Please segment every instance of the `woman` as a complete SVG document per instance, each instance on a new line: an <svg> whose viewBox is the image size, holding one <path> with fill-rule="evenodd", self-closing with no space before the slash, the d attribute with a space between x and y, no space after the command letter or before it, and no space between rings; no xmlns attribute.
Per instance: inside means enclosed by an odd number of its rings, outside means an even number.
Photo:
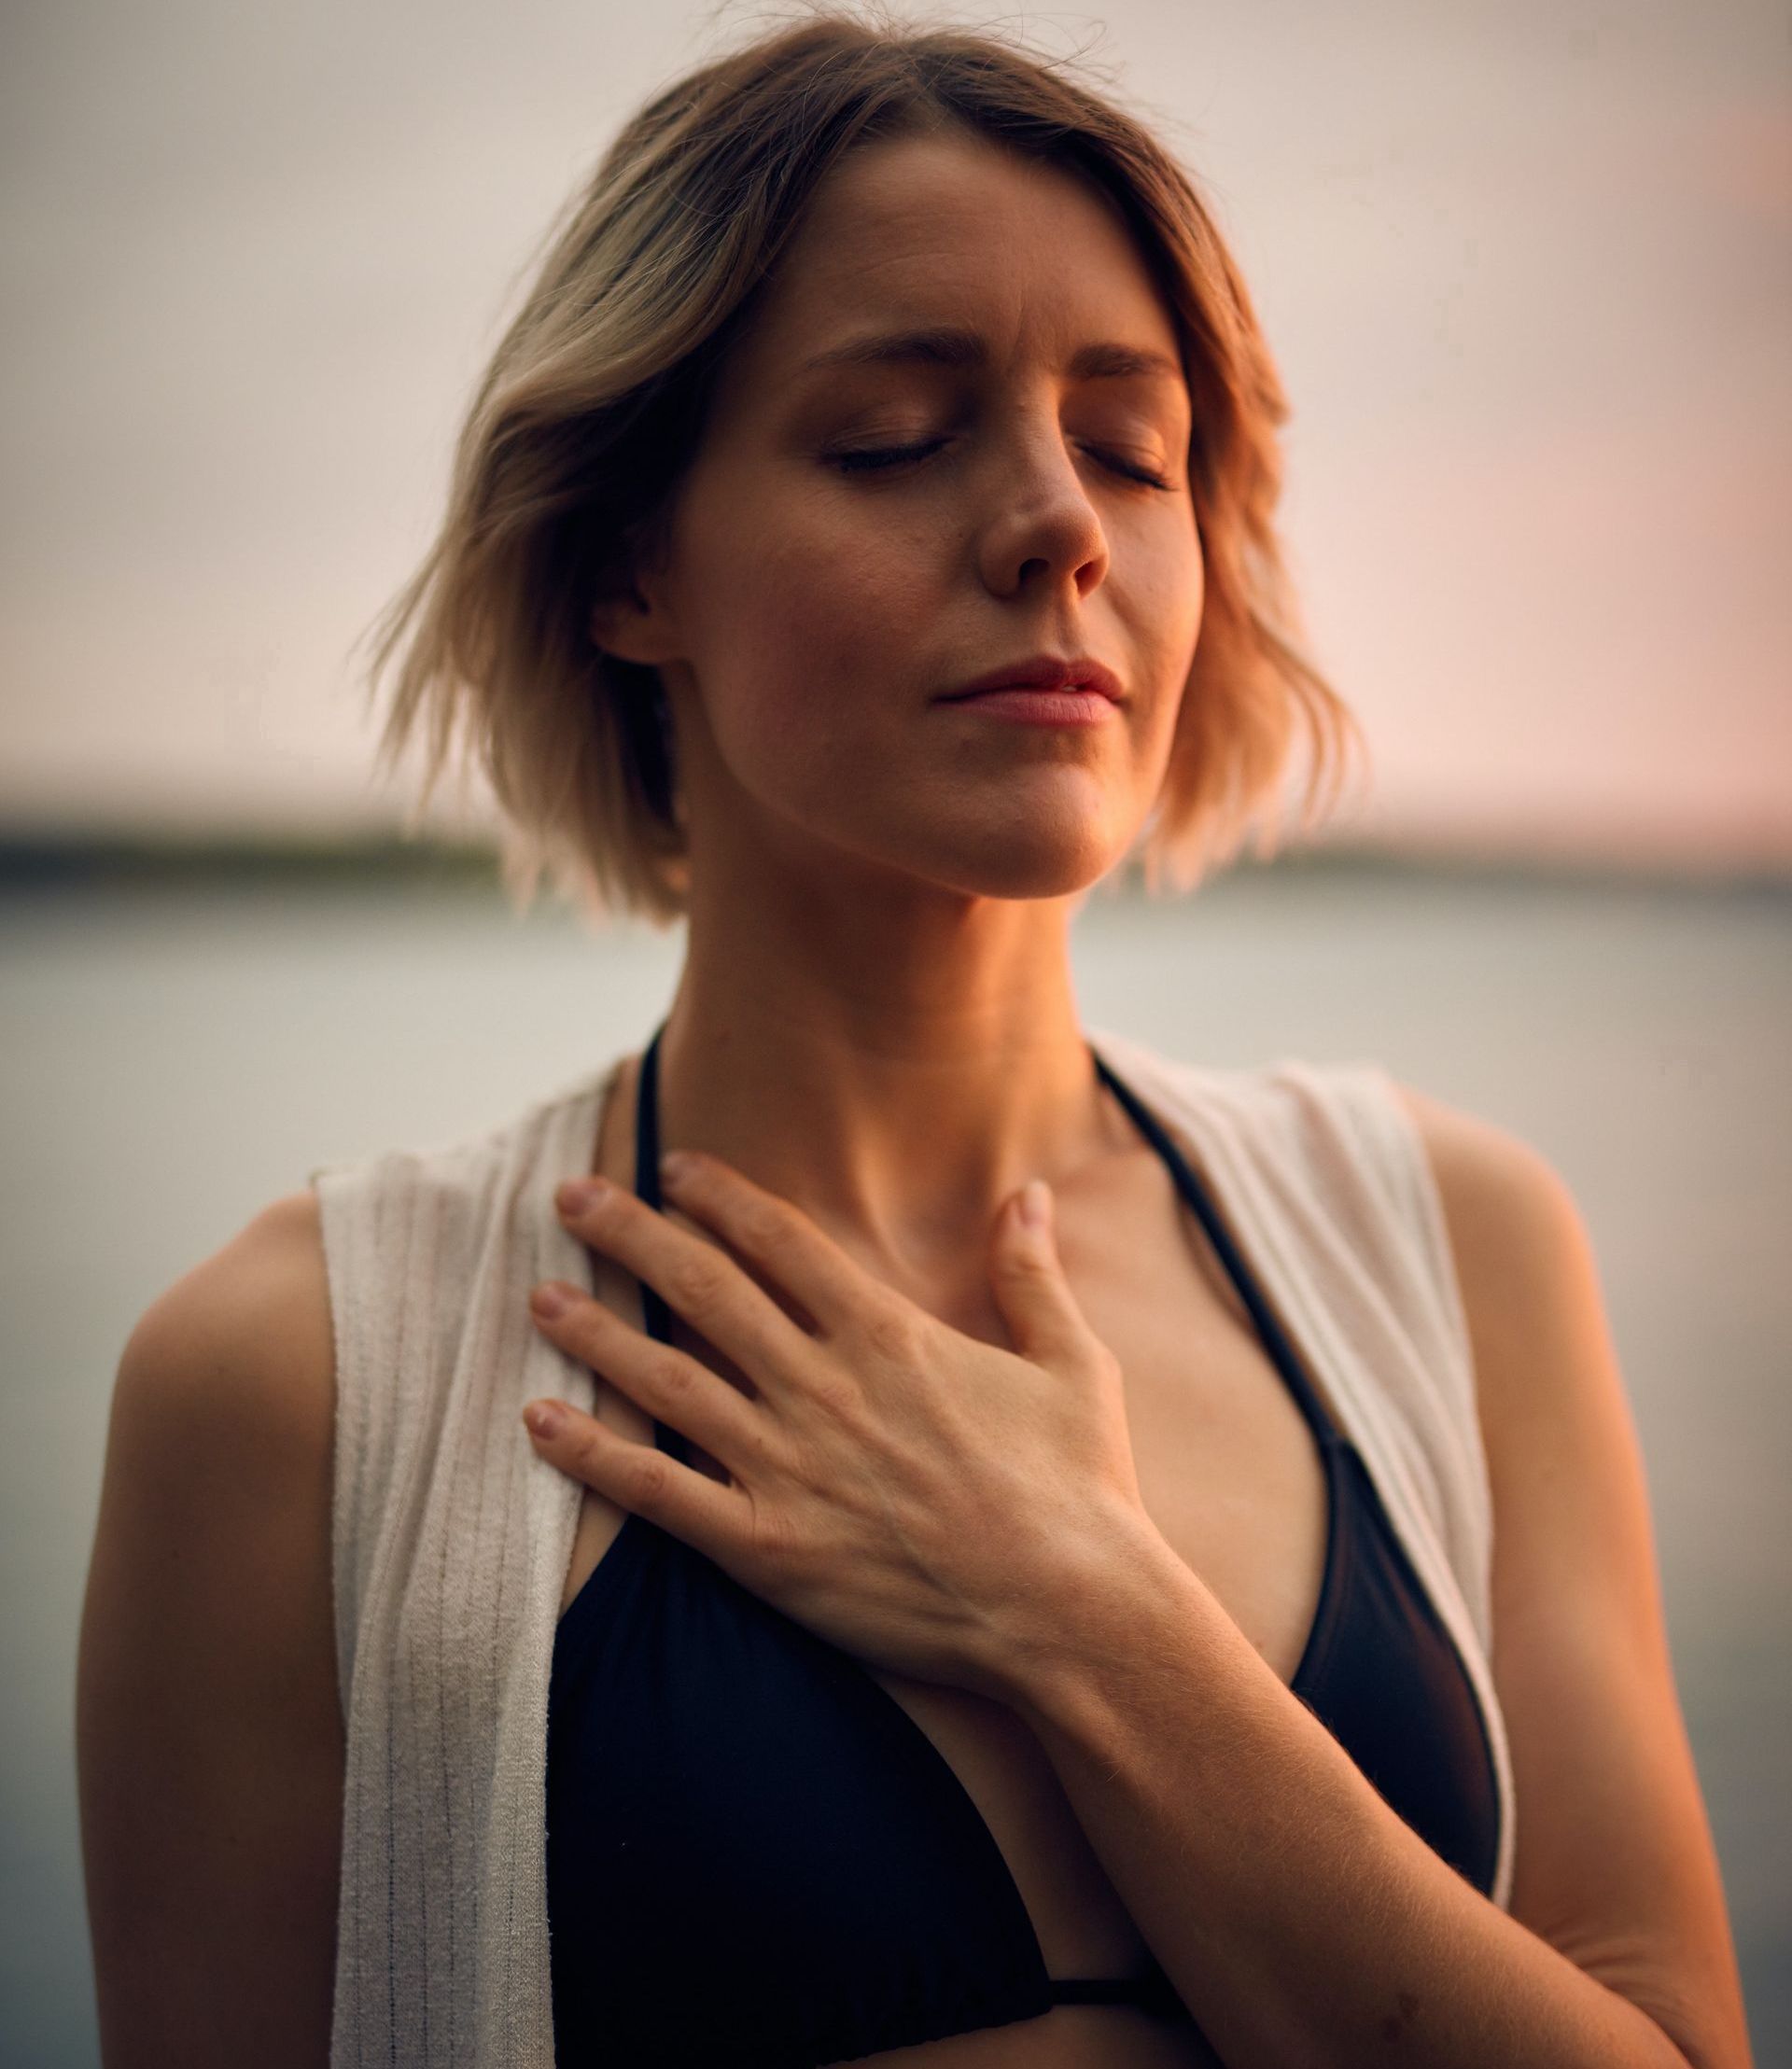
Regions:
<svg viewBox="0 0 1792 2069"><path fill-rule="evenodd" d="M1316 748L1309 804L1349 735L1344 711L1297 650L1271 523L1284 403L1243 287L1190 183L1129 116L1000 41L826 16L771 35L667 90L627 126L561 231L470 412L441 538L386 626L382 664L409 638L386 739L474 737L513 827L512 868L690 928L678 995L654 1039L483 1138L315 1173L147 1310L122 1359L83 1641L79 1728L91 1900L107 2062L906 2062L946 2068L1293 2063L1741 2065L1749 2055L1720 1886L1664 1646L1642 1475L1581 1222L1557 1175L1526 1145L1360 1065L1211 1070L1078 1026L1066 939L1079 902L1140 845L1153 888L1236 849L1303 730Z"/></svg>

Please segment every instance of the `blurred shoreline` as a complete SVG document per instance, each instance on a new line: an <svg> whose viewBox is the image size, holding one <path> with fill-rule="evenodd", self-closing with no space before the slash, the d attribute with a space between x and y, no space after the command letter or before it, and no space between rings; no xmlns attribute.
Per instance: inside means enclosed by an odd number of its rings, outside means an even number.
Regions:
<svg viewBox="0 0 1792 2069"><path fill-rule="evenodd" d="M356 885L382 888L401 881L501 897L497 846L492 841L380 832L337 835L73 832L64 834L0 833L0 896L86 887L109 890L145 888ZM1488 846L1407 846L1335 840L1290 846L1267 860L1247 853L1215 870L1192 896L1221 892L1228 880L1295 875L1386 881L1418 879L1564 888L1792 899L1792 862L1716 860L1693 865L1678 858L1655 860L1533 854ZM1147 902L1141 873L1131 864L1107 894L1118 902Z"/></svg>

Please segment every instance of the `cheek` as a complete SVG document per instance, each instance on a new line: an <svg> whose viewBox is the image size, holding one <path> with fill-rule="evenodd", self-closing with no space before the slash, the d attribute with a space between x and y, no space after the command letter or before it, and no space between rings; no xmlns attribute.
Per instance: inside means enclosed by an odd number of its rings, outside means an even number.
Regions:
<svg viewBox="0 0 1792 2069"><path fill-rule="evenodd" d="M1204 603L1204 564L1193 508L1187 510L1183 526L1155 528L1130 559L1127 585L1132 596L1130 616L1165 659L1191 659L1200 626Z"/></svg>
<svg viewBox="0 0 1792 2069"><path fill-rule="evenodd" d="M752 556L756 618L785 652L801 653L814 664L834 660L855 674L868 666L891 673L917 645L918 610L939 611L938 551L926 539L898 530L894 524L833 512L823 507L790 512L757 543Z"/></svg>
<svg viewBox="0 0 1792 2069"><path fill-rule="evenodd" d="M1127 570L1124 612L1132 632L1139 678L1151 686L1150 723L1142 727L1137 743L1146 762L1155 763L1168 755L1205 615L1205 568L1192 511L1185 536L1158 539L1155 550L1139 554Z"/></svg>
<svg viewBox="0 0 1792 2069"><path fill-rule="evenodd" d="M711 720L732 751L794 778L814 765L862 767L865 751L890 732L900 706L919 707L932 687L915 678L917 628L938 619L941 605L924 550L876 528L830 523L825 512L763 510L760 524L730 529L703 557L712 575L701 584L698 670L711 687ZM816 726L817 707L824 703L831 722Z"/></svg>

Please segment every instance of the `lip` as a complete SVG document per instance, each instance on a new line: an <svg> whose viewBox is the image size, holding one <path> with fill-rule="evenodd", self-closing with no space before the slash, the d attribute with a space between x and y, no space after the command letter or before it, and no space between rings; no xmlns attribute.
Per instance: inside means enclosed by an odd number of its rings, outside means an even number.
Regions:
<svg viewBox="0 0 1792 2069"><path fill-rule="evenodd" d="M1106 697L1087 689L1074 687L1064 690L1040 689L1009 684L969 696L950 700L954 706L987 719L1065 728L1086 728L1117 722L1117 706Z"/></svg>
<svg viewBox="0 0 1792 2069"><path fill-rule="evenodd" d="M1124 702L1124 690L1113 671L1093 658L1036 655L997 668L942 695L940 702L959 702L994 692L1029 690L1099 696L1112 706Z"/></svg>

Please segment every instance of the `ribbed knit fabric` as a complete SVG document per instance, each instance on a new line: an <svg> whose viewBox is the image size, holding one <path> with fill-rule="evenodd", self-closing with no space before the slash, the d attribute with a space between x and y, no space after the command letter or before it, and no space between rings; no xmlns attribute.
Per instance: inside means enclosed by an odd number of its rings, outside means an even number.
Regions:
<svg viewBox="0 0 1792 2069"><path fill-rule="evenodd" d="M592 1406L591 1373L548 1342L529 1318L528 1289L548 1276L585 1281L590 1255L559 1223L554 1185L589 1169L603 1099L623 1055L498 1128L461 1143L315 1169L335 1334L334 1591L347 1755L331 2068L552 2069L553 2058L545 1869L546 1708L553 1640L582 1490L534 1454L519 1419L524 1402L544 1394ZM1419 1135L1379 1064L1280 1061L1251 1071L1188 1066L1123 1036L1089 1028L1089 1039L1188 1155L1370 1477L1466 1669L1482 1710L1500 1796L1501 1834L1493 1901L1509 1903L1514 1827L1511 1765L1490 1666L1491 1508L1466 1327L1435 1185Z"/></svg>

